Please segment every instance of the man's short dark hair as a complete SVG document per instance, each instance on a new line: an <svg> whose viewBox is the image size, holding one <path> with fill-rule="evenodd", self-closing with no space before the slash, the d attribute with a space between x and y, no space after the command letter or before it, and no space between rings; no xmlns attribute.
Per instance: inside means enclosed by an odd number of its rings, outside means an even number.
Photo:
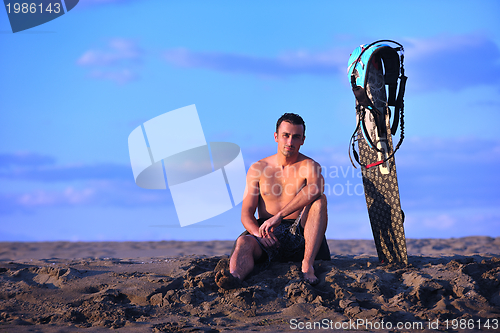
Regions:
<svg viewBox="0 0 500 333"><path fill-rule="evenodd" d="M284 113L278 120L276 126L276 133L278 133L278 129L280 125L283 121L285 121L292 124L293 125L302 125L304 130L303 132L303 136L305 136L305 132L306 126L304 121L302 117L296 114L292 113Z"/></svg>

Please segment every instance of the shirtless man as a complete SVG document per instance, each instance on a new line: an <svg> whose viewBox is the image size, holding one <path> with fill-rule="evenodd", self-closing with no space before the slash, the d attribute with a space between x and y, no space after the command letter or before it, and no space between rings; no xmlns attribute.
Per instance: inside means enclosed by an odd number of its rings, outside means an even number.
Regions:
<svg viewBox="0 0 500 333"><path fill-rule="evenodd" d="M300 153L299 149L305 139L305 123L300 116L286 112L277 122L274 138L278 145L278 152L253 164L247 174L245 194L242 204L241 221L246 230L236 241L229 263L229 270L222 270L216 273L216 282L219 287L227 289L238 287L245 278L253 269L255 263L263 261L302 261L302 272L304 280L312 284L320 282L314 273L313 263L315 259L331 260L325 237L327 225L327 202L323 192L324 182L320 165L310 158ZM254 217L256 210L258 210L259 220ZM300 215L300 227L296 220Z"/></svg>

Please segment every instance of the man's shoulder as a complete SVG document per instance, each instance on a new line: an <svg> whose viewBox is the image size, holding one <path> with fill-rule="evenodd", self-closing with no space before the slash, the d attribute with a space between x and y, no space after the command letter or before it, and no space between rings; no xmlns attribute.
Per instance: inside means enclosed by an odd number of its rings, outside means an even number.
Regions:
<svg viewBox="0 0 500 333"><path fill-rule="evenodd" d="M265 169L271 165L275 164L272 158L276 155L272 155L253 163L250 167L247 173L248 177L256 179L259 179L261 175L265 172Z"/></svg>
<svg viewBox="0 0 500 333"><path fill-rule="evenodd" d="M256 162L251 165L251 168L255 169L262 170L268 166L274 164L275 164L276 156L276 154L264 158Z"/></svg>
<svg viewBox="0 0 500 333"><path fill-rule="evenodd" d="M298 159L296 168L298 168L303 175L317 175L322 173L322 168L320 164L318 163L313 159L305 155L301 154Z"/></svg>
<svg viewBox="0 0 500 333"><path fill-rule="evenodd" d="M319 166L319 163L318 163L313 159L301 153L299 153L299 157L296 161L302 165L311 166Z"/></svg>

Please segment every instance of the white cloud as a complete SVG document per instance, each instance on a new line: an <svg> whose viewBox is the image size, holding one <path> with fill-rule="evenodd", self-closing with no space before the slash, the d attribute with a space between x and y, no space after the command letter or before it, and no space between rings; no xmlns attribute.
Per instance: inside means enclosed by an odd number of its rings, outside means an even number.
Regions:
<svg viewBox="0 0 500 333"><path fill-rule="evenodd" d="M142 61L143 52L134 41L122 38L110 39L106 50L98 49L87 50L77 61L78 64L84 66L105 66L116 65L120 63L129 61L134 62L138 62Z"/></svg>
<svg viewBox="0 0 500 333"><path fill-rule="evenodd" d="M346 54L349 54L344 50L329 50L315 53L307 50L301 50L285 52L275 57L262 57L245 54L241 54L220 52L206 52L192 51L185 48L167 49L163 54L164 59L169 63L179 67L198 68L205 68L225 72L254 74L265 77L285 77L291 75L309 74L314 75L329 75L343 73L347 61Z"/></svg>
<svg viewBox="0 0 500 333"><path fill-rule="evenodd" d="M431 229L435 229L442 230L449 229L455 225L456 221L457 220L450 215L448 214L439 214L439 215L426 218L422 221L422 224L426 227Z"/></svg>
<svg viewBox="0 0 500 333"><path fill-rule="evenodd" d="M415 91L433 91L441 89L460 90L473 86L486 85L498 86L500 82L500 49L494 41L480 34L458 35L439 36L425 39L409 38L401 41L405 47L405 62L406 74L409 78L408 87ZM164 60L174 66L190 68L201 68L230 73L253 74L265 78L280 78L296 75L336 76L345 74L349 55L353 50L353 49L339 48L327 49L322 51L298 50L284 52L275 56L256 56L239 53L194 51L184 48L168 49L163 54Z"/></svg>
<svg viewBox="0 0 500 333"><path fill-rule="evenodd" d="M459 91L472 86L489 85L498 86L500 82L500 48L493 40L479 33L466 35L443 35L425 39L407 38L405 48L405 62L407 71L406 75L409 77L408 84L415 90L421 91L450 90Z"/></svg>
<svg viewBox="0 0 500 333"><path fill-rule="evenodd" d="M128 69L122 69L118 70L94 70L89 73L89 77L96 79L100 79L109 80L113 81L119 84L124 84L138 79L139 75L135 71Z"/></svg>
<svg viewBox="0 0 500 333"><path fill-rule="evenodd" d="M479 34L472 34L468 35L441 35L429 38L405 38L406 44L405 49L408 57L417 59L439 54L446 53L460 52L460 50L467 49L482 48L486 44L492 43L486 36Z"/></svg>
<svg viewBox="0 0 500 333"><path fill-rule="evenodd" d="M67 186L62 189L56 190L50 190L36 189L19 193L0 193L0 214L7 214L15 212L31 212L37 210L49 208L78 207L95 207L104 206L125 207L129 208L133 207L156 206L166 206L171 205L170 191L149 191L141 189L134 184L133 179L129 182L123 181L89 181L80 186Z"/></svg>
<svg viewBox="0 0 500 333"><path fill-rule="evenodd" d="M137 80L139 77L138 70L144 59L144 51L139 47L135 41L123 38L115 38L108 41L107 45L103 48L89 50L85 52L78 59L76 63L82 67L86 67L90 69L89 78L109 80L122 84Z"/></svg>
<svg viewBox="0 0 500 333"><path fill-rule="evenodd" d="M16 200L19 205L29 209L30 208L43 207L61 205L77 205L89 203L95 193L95 190L90 188L86 188L78 190L72 187L68 187L61 191L50 191L38 190L19 195Z"/></svg>

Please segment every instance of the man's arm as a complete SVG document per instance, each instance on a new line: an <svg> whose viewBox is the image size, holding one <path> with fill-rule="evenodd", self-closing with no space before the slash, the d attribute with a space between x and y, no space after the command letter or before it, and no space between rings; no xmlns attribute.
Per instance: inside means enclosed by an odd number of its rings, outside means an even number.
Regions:
<svg viewBox="0 0 500 333"><path fill-rule="evenodd" d="M272 232L267 233L266 236L259 236L259 226L255 217L255 213L257 208L260 195L260 188L259 186L260 178L263 169L262 162L257 162L252 165L247 173L245 194L242 203L241 221L246 230L252 235L258 238L261 244L265 247L271 247L280 245L278 241Z"/></svg>
<svg viewBox="0 0 500 333"><path fill-rule="evenodd" d="M300 166L306 168L305 186L299 191L295 197L276 214L265 222L259 229L259 234L262 238L267 235L272 231L274 227L278 226L283 218L297 211L302 209L323 194L324 188L324 179L321 173L321 169L320 165L311 159L306 160L305 166Z"/></svg>
<svg viewBox="0 0 500 333"><path fill-rule="evenodd" d="M258 204L259 197L260 193L259 184L261 173L261 168L259 164L260 162L252 164L247 174L246 181L246 186L244 196L242 203L241 221L246 230L251 234L255 236L259 236L259 227L256 219L255 214Z"/></svg>

